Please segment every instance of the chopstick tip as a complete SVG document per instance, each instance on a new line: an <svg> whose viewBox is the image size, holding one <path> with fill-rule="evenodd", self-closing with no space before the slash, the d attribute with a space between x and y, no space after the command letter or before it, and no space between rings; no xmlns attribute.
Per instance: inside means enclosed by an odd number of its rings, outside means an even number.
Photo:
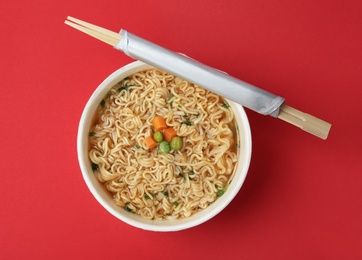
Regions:
<svg viewBox="0 0 362 260"><path fill-rule="evenodd" d="M67 16L64 22L67 24L67 21L69 24L69 20L70 21L72 17L71 16Z"/></svg>

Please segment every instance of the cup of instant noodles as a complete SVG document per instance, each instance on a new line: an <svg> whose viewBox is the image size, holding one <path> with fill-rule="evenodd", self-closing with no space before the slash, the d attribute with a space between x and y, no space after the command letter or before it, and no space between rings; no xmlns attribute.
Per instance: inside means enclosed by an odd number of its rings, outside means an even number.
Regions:
<svg viewBox="0 0 362 260"><path fill-rule="evenodd" d="M116 71L103 81L94 92L87 103L82 114L78 130L77 145L78 159L83 177L89 189L98 202L111 214L125 223L141 229L155 231L177 231L187 229L202 224L222 211L234 198L242 186L247 174L251 157L251 136L249 122L243 107L178 77L168 74L140 61L136 61L125 66Z"/></svg>

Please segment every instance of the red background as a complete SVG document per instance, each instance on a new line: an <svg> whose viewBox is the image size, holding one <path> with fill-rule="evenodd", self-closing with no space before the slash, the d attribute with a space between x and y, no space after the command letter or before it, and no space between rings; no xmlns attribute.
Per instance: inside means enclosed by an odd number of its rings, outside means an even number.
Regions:
<svg viewBox="0 0 362 260"><path fill-rule="evenodd" d="M344 1L269 0L175 1L114 1L107 0L97 1L22 1L1 1L0 8L1 56L1 110L0 259L154 259L158 258L187 259L362 259L362 156L362 118L361 114L362 80L362 2L358 0ZM68 14L116 31L122 28L172 50L184 53L200 61L286 98L287 104L333 123L329 137L325 142L282 121L247 110L252 130L253 152L250 170L244 185L232 203L212 220L192 229L171 233L158 233L140 230L121 222L104 210L92 196L82 178L77 159L76 146L77 127L83 109L92 92L111 73L132 60L122 53L63 24Z"/></svg>

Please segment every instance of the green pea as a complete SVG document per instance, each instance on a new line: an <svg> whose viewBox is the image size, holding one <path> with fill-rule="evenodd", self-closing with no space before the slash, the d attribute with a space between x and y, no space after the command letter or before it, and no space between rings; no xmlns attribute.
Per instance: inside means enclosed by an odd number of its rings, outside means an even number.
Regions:
<svg viewBox="0 0 362 260"><path fill-rule="evenodd" d="M181 149L183 144L182 139L179 137L178 136L174 137L171 141L171 149L176 151L177 150Z"/></svg>
<svg viewBox="0 0 362 260"><path fill-rule="evenodd" d="M160 144L160 149L162 153L169 153L171 149L170 146L170 144L166 141L162 141Z"/></svg>
<svg viewBox="0 0 362 260"><path fill-rule="evenodd" d="M161 143L162 142L164 138L162 132L158 131L156 131L153 136L154 140L158 143Z"/></svg>

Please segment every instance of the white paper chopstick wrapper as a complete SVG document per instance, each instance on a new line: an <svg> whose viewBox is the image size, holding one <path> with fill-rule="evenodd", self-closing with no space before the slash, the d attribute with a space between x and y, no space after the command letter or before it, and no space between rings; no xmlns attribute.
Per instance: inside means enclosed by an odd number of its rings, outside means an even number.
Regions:
<svg viewBox="0 0 362 260"><path fill-rule="evenodd" d="M122 38L115 48L121 50L127 55L133 58L144 62L162 70L177 76L231 100L259 113L265 115L270 115L274 117L278 116L280 107L284 101L284 98L275 95L229 75L199 62L188 57L171 51L121 29Z"/></svg>

